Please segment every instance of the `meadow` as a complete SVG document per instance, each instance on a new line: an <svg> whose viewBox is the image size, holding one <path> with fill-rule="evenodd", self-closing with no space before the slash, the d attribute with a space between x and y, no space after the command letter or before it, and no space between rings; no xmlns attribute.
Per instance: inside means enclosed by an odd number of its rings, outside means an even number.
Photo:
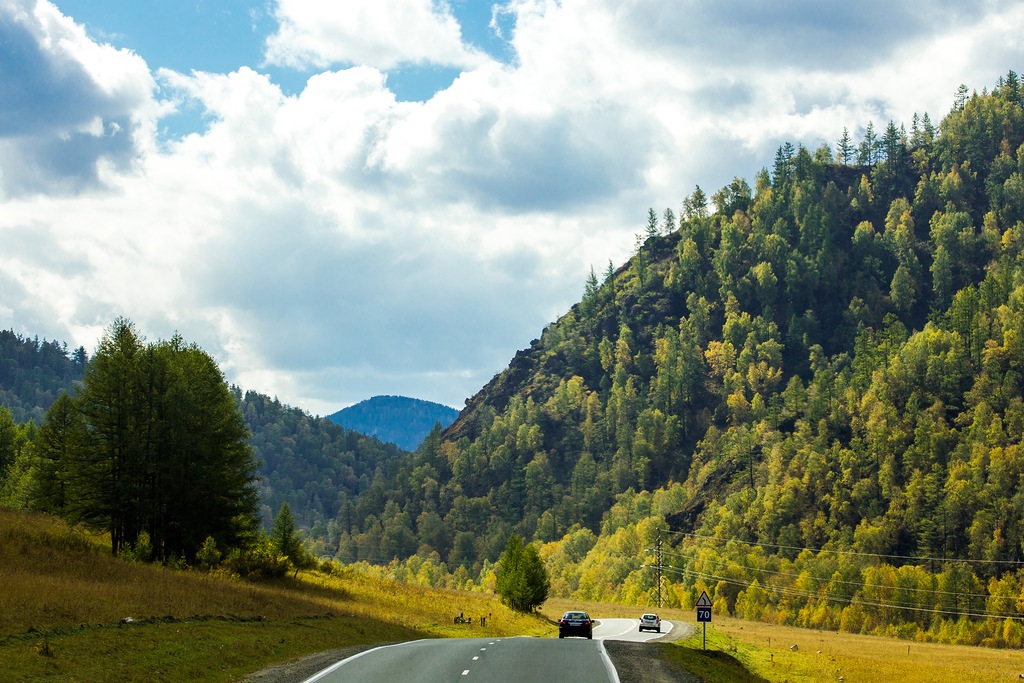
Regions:
<svg viewBox="0 0 1024 683"><path fill-rule="evenodd" d="M250 583L217 572L183 571L124 561L109 555L109 539L74 529L52 517L0 509L0 661L9 680L140 681L235 681L262 667L327 649L422 638L463 636L546 635L552 628L542 617L514 614L489 595L459 591L404 586L342 570L304 572L275 581ZM473 618L473 625L452 623L458 613ZM480 626L480 616L487 616L486 626Z"/></svg>

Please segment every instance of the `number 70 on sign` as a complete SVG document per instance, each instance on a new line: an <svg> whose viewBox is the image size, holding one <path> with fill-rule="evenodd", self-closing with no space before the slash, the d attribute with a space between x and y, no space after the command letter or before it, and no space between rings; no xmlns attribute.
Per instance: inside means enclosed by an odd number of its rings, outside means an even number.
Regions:
<svg viewBox="0 0 1024 683"><path fill-rule="evenodd" d="M712 604L705 590L702 592L700 597L696 603L697 623L710 623L712 619Z"/></svg>
<svg viewBox="0 0 1024 683"><path fill-rule="evenodd" d="M697 623L703 623L704 634L703 637L703 647L706 651L706 625L711 622L712 608L712 604L706 592L702 591L701 595L695 604L697 615Z"/></svg>

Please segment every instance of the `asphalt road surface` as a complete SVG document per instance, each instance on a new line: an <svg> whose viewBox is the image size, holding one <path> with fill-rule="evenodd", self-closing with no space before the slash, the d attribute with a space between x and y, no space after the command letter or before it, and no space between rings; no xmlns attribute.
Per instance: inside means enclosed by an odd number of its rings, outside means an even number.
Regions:
<svg viewBox="0 0 1024 683"><path fill-rule="evenodd" d="M593 640L578 638L517 638L435 639L414 641L376 648L343 660L306 679L305 683L414 683L428 682L549 683L554 680L561 682L618 683L617 673L604 647L603 640L610 639L640 642L662 636L673 627L669 622L662 622L662 633L638 632L639 621L632 619L605 619L598 621Z"/></svg>
<svg viewBox="0 0 1024 683"><path fill-rule="evenodd" d="M639 632L639 619L602 619L598 621L598 626L594 631L594 638L613 640L620 640L634 642L644 642L665 636L674 628L673 623L666 621L661 621L661 633L649 631Z"/></svg>

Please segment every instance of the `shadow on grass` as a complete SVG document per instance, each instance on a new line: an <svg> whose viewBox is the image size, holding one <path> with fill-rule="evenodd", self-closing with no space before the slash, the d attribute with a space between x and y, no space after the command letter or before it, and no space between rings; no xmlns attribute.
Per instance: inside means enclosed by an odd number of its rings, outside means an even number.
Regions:
<svg viewBox="0 0 1024 683"><path fill-rule="evenodd" d="M5 670L0 679L26 681L57 679L101 683L115 679L132 683L152 680L157 671L162 681L187 683L222 683L239 680L264 667L296 660L315 653L349 647L355 650L383 643L428 638L432 635L425 631L371 618L350 616L313 616L280 620L207 617L180 619L165 617L122 623L90 626L51 632L37 632L10 639L0 646L0 660L5 662Z"/></svg>
<svg viewBox="0 0 1024 683"><path fill-rule="evenodd" d="M743 663L730 652L718 650L705 650L668 644L663 644L662 649L667 659L681 665L691 673L707 683L722 683L741 682L768 683L767 679L749 671Z"/></svg>

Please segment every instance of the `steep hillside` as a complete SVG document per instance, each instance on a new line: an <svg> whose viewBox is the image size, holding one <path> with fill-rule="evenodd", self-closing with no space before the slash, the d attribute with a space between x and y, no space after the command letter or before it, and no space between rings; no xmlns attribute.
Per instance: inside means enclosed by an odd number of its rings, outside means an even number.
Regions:
<svg viewBox="0 0 1024 683"><path fill-rule="evenodd" d="M346 428L375 437L384 442L393 443L406 450L414 450L437 423L446 428L458 416L459 411L441 404L402 396L375 396L327 416L329 420Z"/></svg>
<svg viewBox="0 0 1024 683"><path fill-rule="evenodd" d="M337 519L345 519L354 513L354 500L376 480L383 482L388 464L407 454L398 447L338 425L325 418L314 417L299 409L287 406L265 395L250 391L239 397L242 413L252 433L250 443L262 464L259 471L264 523L268 526L283 502L287 502L301 527L314 527L320 535L338 526Z"/></svg>
<svg viewBox="0 0 1024 683"><path fill-rule="evenodd" d="M622 493L686 482L683 499L664 512L679 531L726 529L731 538L789 548L854 547L878 554L1019 561L1023 536L1017 451L1023 431L1024 285L1024 112L1018 79L1012 72L994 91L958 100L938 129L916 115L909 132L892 121L880 137L872 127L853 155L786 144L751 186L740 178L708 198L698 189L684 200L680 217L653 212L629 264L588 281L583 299L475 396L452 425L360 498L346 551L377 557L430 548L457 565L495 558L499 539L510 531L552 542L579 525L596 533L608 530L608 512Z"/></svg>

